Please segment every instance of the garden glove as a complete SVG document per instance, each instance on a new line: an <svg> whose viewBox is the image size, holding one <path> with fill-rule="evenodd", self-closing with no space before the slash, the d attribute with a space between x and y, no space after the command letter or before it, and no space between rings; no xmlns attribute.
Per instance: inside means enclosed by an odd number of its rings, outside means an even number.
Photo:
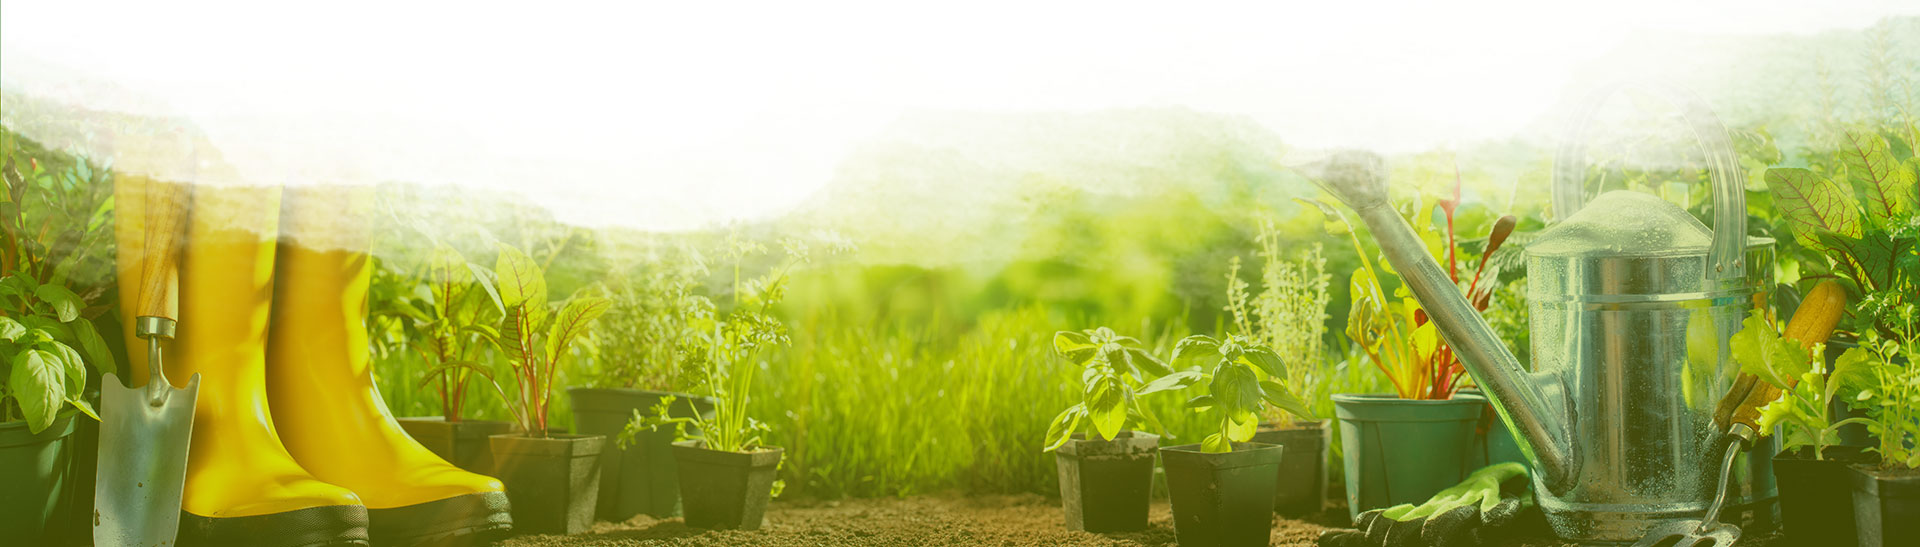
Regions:
<svg viewBox="0 0 1920 547"><path fill-rule="evenodd" d="M1323 547L1380 547L1425 546L1444 547L1481 545L1506 538L1527 527L1524 523L1538 520L1539 511L1533 505L1525 465L1509 462L1488 467L1475 472L1460 484L1443 491L1419 506L1409 504L1363 512L1356 523L1357 529L1328 530L1319 537L1318 544Z"/></svg>

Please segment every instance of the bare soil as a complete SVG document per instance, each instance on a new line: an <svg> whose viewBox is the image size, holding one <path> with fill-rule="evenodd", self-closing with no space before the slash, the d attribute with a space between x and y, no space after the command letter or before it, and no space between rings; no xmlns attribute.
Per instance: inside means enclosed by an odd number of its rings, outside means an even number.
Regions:
<svg viewBox="0 0 1920 547"><path fill-rule="evenodd" d="M501 547L602 546L788 547L845 546L895 547L900 546L1068 546L1095 547L1173 546L1177 544L1169 507L1163 499L1154 505L1147 531L1121 534L1096 534L1066 530L1059 500L1033 495L973 497L927 497L820 502L779 501L770 506L767 522L760 531L712 531L686 527L679 519L658 520L643 515L623 523L599 522L590 533L570 536L521 536L496 544ZM1309 546L1324 528L1344 525L1345 515L1343 510L1305 521L1276 517L1271 537L1273 546ZM1545 537L1513 543L1507 547L1543 547L1573 545ZM1767 545L1766 536L1750 545Z"/></svg>

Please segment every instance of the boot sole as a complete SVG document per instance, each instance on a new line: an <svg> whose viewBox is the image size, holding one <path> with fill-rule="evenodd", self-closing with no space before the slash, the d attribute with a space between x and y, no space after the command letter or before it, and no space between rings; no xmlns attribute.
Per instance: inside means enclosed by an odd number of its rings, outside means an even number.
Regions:
<svg viewBox="0 0 1920 547"><path fill-rule="evenodd" d="M504 492L482 492L400 507L368 510L371 524L369 530L376 546L464 545L483 544L495 539L503 538L512 527L509 501Z"/></svg>
<svg viewBox="0 0 1920 547"><path fill-rule="evenodd" d="M181 514L178 544L182 547L210 546L307 547L366 546L370 544L367 508L357 505L317 507L257 516L221 518L200 516L185 512Z"/></svg>

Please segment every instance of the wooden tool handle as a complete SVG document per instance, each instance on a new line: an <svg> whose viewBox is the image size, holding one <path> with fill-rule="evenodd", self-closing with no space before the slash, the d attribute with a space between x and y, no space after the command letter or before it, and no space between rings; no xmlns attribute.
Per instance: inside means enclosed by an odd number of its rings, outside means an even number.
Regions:
<svg viewBox="0 0 1920 547"><path fill-rule="evenodd" d="M159 317L172 320L178 317L178 269L186 222L191 199L191 188L188 184L151 181L142 196L144 218L142 260L140 269L139 290L135 312L136 317Z"/></svg>

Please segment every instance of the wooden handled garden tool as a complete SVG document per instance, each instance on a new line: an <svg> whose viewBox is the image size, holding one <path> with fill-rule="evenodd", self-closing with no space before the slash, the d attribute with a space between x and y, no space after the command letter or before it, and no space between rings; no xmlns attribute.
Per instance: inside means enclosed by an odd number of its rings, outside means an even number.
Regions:
<svg viewBox="0 0 1920 547"><path fill-rule="evenodd" d="M1760 408L1778 399L1783 390L1750 374L1743 373L1719 403L1714 416L1715 425L1724 431L1726 444L1715 498L1703 519L1677 521L1654 529L1634 547L1711 545L1723 547L1735 543L1742 532L1739 527L1717 521L1727 496L1728 482L1737 454L1752 447L1758 435ZM1816 286L1797 310L1783 336L1808 348L1829 338L1836 327L1846 303L1844 291L1837 283L1829 281ZM1785 378L1790 390L1796 378Z"/></svg>
<svg viewBox="0 0 1920 547"><path fill-rule="evenodd" d="M172 545L177 535L195 406L199 389L200 375L192 375L183 388L176 388L167 381L162 362L162 341L173 339L178 306L177 293L180 246L191 193L188 186L129 176L116 183L116 200L122 207L116 231L123 260L136 259L137 285L128 285L124 278L121 291L137 290L134 323L137 336L147 342L147 381L144 387L127 387L110 372L103 382L94 535L95 545L136 546Z"/></svg>

